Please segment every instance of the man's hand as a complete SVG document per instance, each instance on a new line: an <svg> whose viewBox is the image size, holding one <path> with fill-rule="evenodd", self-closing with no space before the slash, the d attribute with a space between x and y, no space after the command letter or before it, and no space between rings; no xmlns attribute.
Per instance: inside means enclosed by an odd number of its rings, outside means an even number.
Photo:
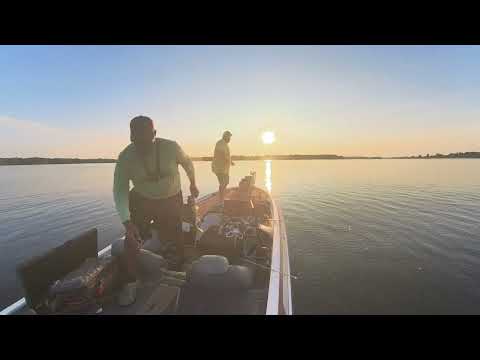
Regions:
<svg viewBox="0 0 480 360"><path fill-rule="evenodd" d="M195 183L193 183L190 185L190 189L191 195L195 198L197 198L199 195L199 191Z"/></svg>
<svg viewBox="0 0 480 360"><path fill-rule="evenodd" d="M129 220L122 224L124 224L126 232L126 241L128 245L133 247L134 249L138 250L140 249L142 244L142 240L139 232L138 229L135 224L134 224Z"/></svg>

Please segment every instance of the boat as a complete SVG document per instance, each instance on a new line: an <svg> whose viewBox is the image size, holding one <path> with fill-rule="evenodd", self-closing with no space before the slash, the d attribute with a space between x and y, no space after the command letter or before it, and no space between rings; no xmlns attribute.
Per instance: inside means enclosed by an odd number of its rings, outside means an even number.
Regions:
<svg viewBox="0 0 480 360"><path fill-rule="evenodd" d="M142 280L138 288L136 301L128 306L119 306L116 300L118 292L122 285L121 276L115 275L115 285L107 296L100 297L94 309L80 310L75 314L116 315L292 315L291 279L287 237L284 218L280 207L267 191L255 186L256 173L251 172L249 176L244 177L237 187L228 188L222 203L217 191L193 201L191 197L185 206L183 225L185 261L181 270L172 270L165 266L156 272L152 272L147 280ZM55 248L20 265L16 270L24 289L25 297L2 310L0 315L41 315L50 313L40 310L45 308L45 300L55 286L71 273L77 271L90 258L97 262L103 261L117 267L120 262L124 236L98 252L97 229L91 229ZM156 250L145 250L148 256L163 259L157 246ZM154 231L150 244L162 242Z"/></svg>

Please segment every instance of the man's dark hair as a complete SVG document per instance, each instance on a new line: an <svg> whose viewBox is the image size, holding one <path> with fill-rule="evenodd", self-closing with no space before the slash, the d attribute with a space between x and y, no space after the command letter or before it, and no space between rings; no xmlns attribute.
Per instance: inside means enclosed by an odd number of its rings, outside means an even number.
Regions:
<svg viewBox="0 0 480 360"><path fill-rule="evenodd" d="M131 132L134 132L141 129L148 128L146 127L153 129L154 127L153 121L151 118L144 116L136 116L131 120L130 124L130 128Z"/></svg>

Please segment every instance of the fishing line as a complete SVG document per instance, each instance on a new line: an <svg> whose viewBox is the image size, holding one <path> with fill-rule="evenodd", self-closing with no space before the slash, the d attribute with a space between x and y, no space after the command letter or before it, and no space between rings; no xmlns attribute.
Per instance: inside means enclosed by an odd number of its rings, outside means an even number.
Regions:
<svg viewBox="0 0 480 360"><path fill-rule="evenodd" d="M241 259L245 260L250 263L258 266L267 270L270 270L280 274L286 277L290 277L295 280L301 279L300 278L300 274L294 275L290 274L286 274L281 271L277 270L272 268L255 262L245 257L241 257Z"/></svg>

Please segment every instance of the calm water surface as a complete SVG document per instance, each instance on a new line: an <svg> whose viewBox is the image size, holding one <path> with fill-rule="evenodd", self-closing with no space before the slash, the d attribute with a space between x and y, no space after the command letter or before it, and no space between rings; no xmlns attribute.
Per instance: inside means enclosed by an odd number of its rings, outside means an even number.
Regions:
<svg viewBox="0 0 480 360"><path fill-rule="evenodd" d="M257 171L257 184L271 191L282 207L287 225L292 271L301 273L300 280L292 280L294 313L302 314L480 314L480 160L471 159L439 160L336 160L236 162L231 174L231 183L235 184L251 170ZM112 195L113 164L81 164L77 165L0 166L0 307L4 307L23 295L14 269L18 263L57 245L87 229L97 226L101 248L122 234L122 227L114 211ZM217 190L216 177L210 172L210 163L195 162L200 192L204 194ZM182 170L184 196L189 188Z"/></svg>

